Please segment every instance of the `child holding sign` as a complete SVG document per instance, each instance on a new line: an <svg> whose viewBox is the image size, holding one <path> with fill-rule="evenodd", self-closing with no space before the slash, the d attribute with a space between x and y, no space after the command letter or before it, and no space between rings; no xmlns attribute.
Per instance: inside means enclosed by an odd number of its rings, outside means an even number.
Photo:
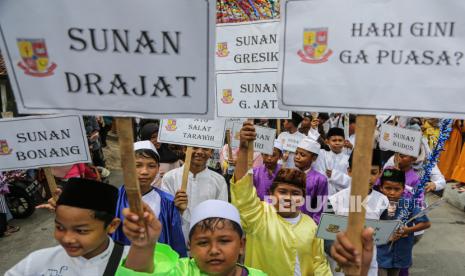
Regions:
<svg viewBox="0 0 465 276"><path fill-rule="evenodd" d="M143 201L148 204L162 224L162 230L159 242L168 244L182 256L187 256L187 251L182 230L182 219L175 205L173 196L155 187L152 187L151 184L155 179L158 173L159 163L159 156L154 146L151 141L139 141L134 144L136 167L136 171L141 191ZM126 193L125 186L120 186L116 214L124 222L124 217L121 210L128 208L129 204ZM129 239L124 235L122 225L111 235L114 240L126 245L130 244Z"/></svg>
<svg viewBox="0 0 465 276"><path fill-rule="evenodd" d="M282 145L284 150L283 155L283 167L288 168L294 168L295 148L300 141L307 136L298 131L298 127L302 120L302 117L296 113L292 112L292 119L288 119L284 120L284 128L286 131L281 133L277 138Z"/></svg>
<svg viewBox="0 0 465 276"><path fill-rule="evenodd" d="M326 142L331 150L329 151L321 150L315 163L314 169L328 177L328 194L332 195L341 190L347 187L343 179L347 177L348 161L349 156L343 152L345 137L343 128L331 128L328 132Z"/></svg>
<svg viewBox="0 0 465 276"><path fill-rule="evenodd" d="M320 220L320 217L326 203L328 192L328 183L326 177L312 168L312 164L318 157L320 150L320 144L307 136L299 144L297 148L294 163L297 168L306 173L306 201L302 211L308 215L318 224Z"/></svg>
<svg viewBox="0 0 465 276"><path fill-rule="evenodd" d="M245 258L245 264L262 270L270 275L331 275L328 264L323 252L323 241L315 237L317 228L316 223L308 216L301 213L300 208L303 204L303 198L305 194L305 174L297 169L280 169L270 189L271 194L275 198L274 205L260 200L256 193L252 176L247 173L248 142L254 141L256 135L254 126L247 121L243 126L240 136L240 145L234 178L231 182L231 191L232 203L239 209L242 223L247 239Z"/></svg>
<svg viewBox="0 0 465 276"><path fill-rule="evenodd" d="M137 215L127 209L123 211L125 215L124 229L126 234L132 241L133 247L126 260L122 262L116 275L170 275L175 276L182 275L186 276L203 275L244 275L257 276L266 275L261 271L240 265L236 261L244 254L245 240L244 234L241 224L238 210L232 205L226 202L218 200L208 200L201 203L192 210L189 233L189 241L192 258L180 258L169 246L158 243L161 230L161 225L149 207L145 204L145 214L144 218L147 228L140 227Z"/></svg>
<svg viewBox="0 0 465 276"><path fill-rule="evenodd" d="M182 167L172 170L165 174L162 180L162 189L175 196L175 205L182 214L183 233L186 241L188 240L188 235L190 226L189 223L192 209L202 202L209 199L216 199L226 201L228 201L228 191L226 182L223 176L207 168L207 160L211 157L213 150L205 148L194 147L192 153L192 157L190 165L186 191L181 191L183 172L185 164ZM184 199L187 193L188 201L186 205Z"/></svg>
<svg viewBox="0 0 465 276"><path fill-rule="evenodd" d="M399 229L391 238L392 242L385 245L381 245L377 247L377 258L380 276L395 276L399 275L400 269L410 267L412 263L412 251L414 243L414 232L420 231L429 228L431 224L426 216L422 216L415 219ZM421 212L421 208L411 199L407 198L403 195L405 187L405 172L399 170L395 168L385 168L382 174L381 179L380 191L387 196L390 202L388 209L381 215L381 220L391 220L398 219L404 222Z"/></svg>
<svg viewBox="0 0 465 276"><path fill-rule="evenodd" d="M60 245L36 251L32 253L6 272L6 276L28 275L114 275L121 258L128 253L129 247L125 247L113 242L109 235L115 231L120 223L120 219L115 217L115 213L118 194L118 190L113 186L103 183L86 179L72 178L64 188L56 204L55 228L54 237Z"/></svg>
<svg viewBox="0 0 465 276"><path fill-rule="evenodd" d="M282 156L282 145L279 140L275 140L272 155L266 154L262 154L263 162L264 164L260 166L253 169L253 182L260 200L264 200L265 196L269 194L269 190L278 172L281 168L281 166L278 162Z"/></svg>

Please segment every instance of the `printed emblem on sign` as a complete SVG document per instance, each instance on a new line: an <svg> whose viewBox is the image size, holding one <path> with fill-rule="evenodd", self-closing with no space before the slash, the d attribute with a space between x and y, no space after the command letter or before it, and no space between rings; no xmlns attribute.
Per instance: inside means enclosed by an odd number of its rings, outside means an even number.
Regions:
<svg viewBox="0 0 465 276"><path fill-rule="evenodd" d="M222 43L217 43L217 51L216 53L218 57L227 57L229 55L228 46L227 42L220 42Z"/></svg>
<svg viewBox="0 0 465 276"><path fill-rule="evenodd" d="M0 155L7 155L11 154L12 150L13 149L10 149L8 145L7 140L0 140Z"/></svg>
<svg viewBox="0 0 465 276"><path fill-rule="evenodd" d="M176 124L176 120L173 120L169 119L166 126L165 127L166 130L169 131L175 131L177 128Z"/></svg>
<svg viewBox="0 0 465 276"><path fill-rule="evenodd" d="M332 233L336 233L340 232L339 227L339 225L329 224L327 228L326 227L326 231Z"/></svg>
<svg viewBox="0 0 465 276"><path fill-rule="evenodd" d="M385 140L383 141L390 141L390 134L388 133L384 133L383 139Z"/></svg>
<svg viewBox="0 0 465 276"><path fill-rule="evenodd" d="M232 96L232 90L230 89L223 89L223 96L221 100L223 103L227 104L231 104L233 102L234 98Z"/></svg>
<svg viewBox="0 0 465 276"><path fill-rule="evenodd" d="M46 46L44 39L17 39L17 45L22 59L23 60L17 63L19 67L24 70L25 74L36 77L46 77L52 75L54 70L57 66L54 62L50 63Z"/></svg>
<svg viewBox="0 0 465 276"><path fill-rule="evenodd" d="M328 48L328 28L305 28L303 34L303 48L296 53L300 56L302 62L309 63L323 63L327 61L329 57L332 53L332 50Z"/></svg>

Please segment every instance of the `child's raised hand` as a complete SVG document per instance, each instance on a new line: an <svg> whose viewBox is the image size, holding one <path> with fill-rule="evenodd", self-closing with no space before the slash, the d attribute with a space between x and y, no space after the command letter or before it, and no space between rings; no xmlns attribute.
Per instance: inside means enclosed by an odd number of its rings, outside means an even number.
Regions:
<svg viewBox="0 0 465 276"><path fill-rule="evenodd" d="M62 192L63 191L59 188L57 188L54 193L54 197L50 198L47 202L47 203L36 206L36 209L47 209L52 212L55 212L56 208L56 201L54 198L58 199Z"/></svg>
<svg viewBox="0 0 465 276"><path fill-rule="evenodd" d="M141 247L148 247L153 248L158 240L161 233L162 227L161 223L156 217L152 210L147 204L143 203L143 208L144 212L142 220L139 216L129 210L129 208L125 208L122 212L125 218L123 225L123 231L126 236L131 242L131 246Z"/></svg>
<svg viewBox="0 0 465 276"><path fill-rule="evenodd" d="M174 200L174 203L176 207L177 207L181 214L187 209L188 203L188 197L185 191L181 190L178 190L176 193Z"/></svg>
<svg viewBox="0 0 465 276"><path fill-rule="evenodd" d="M256 139L256 135L255 128L252 122L251 121L247 121L245 122L244 122L240 132L240 147L243 148L248 148L248 142L253 141Z"/></svg>
<svg viewBox="0 0 465 276"><path fill-rule="evenodd" d="M332 170L327 169L326 172L326 176L329 178L331 178L332 174Z"/></svg>

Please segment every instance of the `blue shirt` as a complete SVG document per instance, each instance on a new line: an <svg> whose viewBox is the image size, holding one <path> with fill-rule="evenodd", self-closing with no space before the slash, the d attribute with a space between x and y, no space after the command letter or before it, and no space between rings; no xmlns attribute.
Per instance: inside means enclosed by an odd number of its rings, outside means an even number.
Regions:
<svg viewBox="0 0 465 276"><path fill-rule="evenodd" d="M407 237L401 238L392 244L391 248L391 241L384 245L377 245L377 260L379 268L409 268L412 264L412 252L414 241L414 233L410 233ZM386 209L381 216L380 220L388 220L401 219L403 215L408 217L408 219L418 214L422 210L417 206L412 206L415 202L410 199L401 198L398 203L398 204L394 217L389 217ZM426 216L422 216L407 224L408 228L421 222L428 222L429 220Z"/></svg>

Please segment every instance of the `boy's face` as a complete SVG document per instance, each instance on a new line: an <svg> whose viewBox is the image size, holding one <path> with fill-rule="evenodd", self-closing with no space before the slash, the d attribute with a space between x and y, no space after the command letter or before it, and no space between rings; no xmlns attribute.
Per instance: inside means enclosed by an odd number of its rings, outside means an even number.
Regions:
<svg viewBox="0 0 465 276"><path fill-rule="evenodd" d="M156 148L157 149L159 149L161 147L161 143L158 142L158 132L154 132L151 136L150 140L152 143Z"/></svg>
<svg viewBox="0 0 465 276"><path fill-rule="evenodd" d="M355 131L356 123L350 123L349 126L349 134L351 135L355 133Z"/></svg>
<svg viewBox="0 0 465 276"><path fill-rule="evenodd" d="M297 216L300 211L300 207L304 205L304 194L302 190L294 185L289 184L285 183L279 183L273 191L272 195L276 201L274 206L280 216L284 218L293 218Z"/></svg>
<svg viewBox="0 0 465 276"><path fill-rule="evenodd" d="M397 165L398 163L399 169L401 169L402 170L410 168L412 165L416 160L416 158L414 157L398 153L396 153Z"/></svg>
<svg viewBox="0 0 465 276"><path fill-rule="evenodd" d="M283 125L284 129L287 131L289 131L296 127L295 125L294 127L294 123L290 120L284 120Z"/></svg>
<svg viewBox="0 0 465 276"><path fill-rule="evenodd" d="M390 181L383 181L380 187L381 192L391 201L398 201L401 197L403 193L404 189L402 183Z"/></svg>
<svg viewBox="0 0 465 276"><path fill-rule="evenodd" d="M90 210L63 205L59 205L56 210L54 237L65 250L70 257L76 257L81 256L87 259L94 257L103 252L106 248L108 244L108 235L114 232L117 228L120 222L119 218L115 218L107 227L104 227L104 222L95 218L94 217L94 211Z"/></svg>
<svg viewBox="0 0 465 276"><path fill-rule="evenodd" d="M381 170L379 166L372 165L371 167L370 174L370 178L369 182L370 186L369 186L371 189L376 182L377 181L381 174Z"/></svg>
<svg viewBox="0 0 465 276"><path fill-rule="evenodd" d="M212 154L212 150L210 149L197 147L193 147L192 157L191 161L191 165L201 166L205 166L208 160L211 156Z"/></svg>
<svg viewBox="0 0 465 276"><path fill-rule="evenodd" d="M344 145L344 137L340 136L331 136L330 138L326 139L326 142L330 148L334 153L341 153Z"/></svg>
<svg viewBox="0 0 465 276"><path fill-rule="evenodd" d="M303 119L301 123L301 127L304 128L310 128L311 126L312 119L308 117L303 117Z"/></svg>
<svg viewBox="0 0 465 276"><path fill-rule="evenodd" d="M201 227L195 227L189 242L192 256L195 260L201 271L210 275L231 275L234 271L240 255L244 253L245 241L234 229L231 222L227 220L219 221L213 232L206 228L203 232Z"/></svg>
<svg viewBox="0 0 465 276"><path fill-rule="evenodd" d="M266 154L262 154L263 163L267 169L274 169L276 166L281 156L281 152L277 148L273 148L273 153L272 155Z"/></svg>
<svg viewBox="0 0 465 276"><path fill-rule="evenodd" d="M136 158L136 171L141 189L143 190L149 188L151 184L154 180L158 173L159 169L159 165L157 161L152 158L139 156L137 157Z"/></svg>
<svg viewBox="0 0 465 276"><path fill-rule="evenodd" d="M309 169L312 163L316 158L312 153L303 149L299 148L297 148L294 159L294 162L296 167L301 170L304 170Z"/></svg>

